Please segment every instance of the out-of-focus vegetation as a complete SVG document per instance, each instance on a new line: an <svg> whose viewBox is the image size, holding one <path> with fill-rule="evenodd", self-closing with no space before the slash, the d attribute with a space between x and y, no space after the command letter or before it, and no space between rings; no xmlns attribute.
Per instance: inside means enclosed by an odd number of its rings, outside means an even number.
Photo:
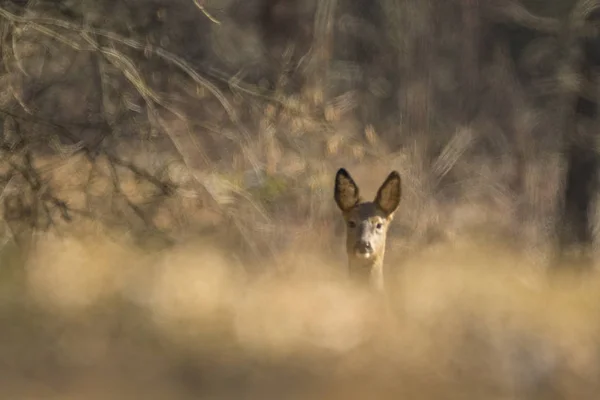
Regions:
<svg viewBox="0 0 600 400"><path fill-rule="evenodd" d="M158 255L140 251L124 237L59 238L46 235L38 240L35 252L20 274L9 274L3 268L0 354L5 361L0 365L0 395L5 398L176 399L364 399L377 398L446 399L545 399L562 398L595 399L598 391L600 328L598 314L600 280L596 276L582 281L578 275L549 276L522 259L495 247L477 249L467 243L431 248L411 258L390 257L388 265L403 266L387 276L397 283L387 304L345 281L333 262L312 253L286 255L285 260L262 265L266 269L285 268L292 273L258 277L242 263L232 263L227 253L196 240Z"/></svg>
<svg viewBox="0 0 600 400"><path fill-rule="evenodd" d="M27 241L32 231L63 228L63 222L87 220L167 244L199 231L222 234L247 256L262 257L285 249L289 238L305 230L331 229L331 173L342 164L371 179L373 171L397 169L403 174L405 193L397 234L412 245L489 229L541 254L560 245L594 241L594 177L579 170L595 171L595 67L599 59L594 21L597 6L591 1L520 2L505 0L400 1L390 0L360 4L341 1L249 0L112 2L103 1L9 1L1 7L2 49L3 190L5 241Z"/></svg>
<svg viewBox="0 0 600 400"><path fill-rule="evenodd" d="M10 0L0 4L0 201L2 205L0 292L4 323L2 389L9 398L229 397L247 393L247 397L366 398L404 395L410 398L592 398L598 389L597 277L582 283L571 270L595 265L600 221L598 211L597 80L600 62L599 3L591 0L384 0L377 1L309 0ZM333 173L346 166L368 192L393 168L403 177L403 199L389 235L388 266L397 290L386 313L366 295L341 283L343 227L332 200ZM449 262L436 248L472 240L500 243L510 250ZM563 266L550 278L533 267ZM182 243L201 243L196 250L181 250ZM418 258L433 250L433 262Z"/></svg>

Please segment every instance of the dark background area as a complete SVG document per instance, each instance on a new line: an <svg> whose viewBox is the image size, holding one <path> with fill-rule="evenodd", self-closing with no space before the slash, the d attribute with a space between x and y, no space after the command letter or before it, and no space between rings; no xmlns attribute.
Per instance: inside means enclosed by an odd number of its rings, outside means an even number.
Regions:
<svg viewBox="0 0 600 400"><path fill-rule="evenodd" d="M238 249L253 248L257 255L275 243L282 217L323 222L332 218L327 177L340 165L377 165L400 169L409 188L401 231L406 240L422 242L465 233L479 224L528 247L562 255L593 253L597 183L596 120L597 67L600 60L596 5L585 1L383 1L366 3L351 1L155 1L15 1L2 4L2 87L4 216L9 236L27 238L31 230L47 229L62 220L88 218L103 224L134 227L140 236L157 233L167 243L177 242L177 235L198 230L198 220L156 222L180 202L182 186L196 194L197 202L189 207L218 215L217 226L205 228L240 237ZM77 201L68 195L54 169L74 158L81 162ZM451 215L461 203L476 204L486 212L471 222ZM268 243L249 243L258 217L275 233L262 235ZM143 187L135 200L123 188L122 173ZM99 192L86 187L101 179L108 181ZM173 164L186 173L173 178ZM495 212L503 222L489 219Z"/></svg>

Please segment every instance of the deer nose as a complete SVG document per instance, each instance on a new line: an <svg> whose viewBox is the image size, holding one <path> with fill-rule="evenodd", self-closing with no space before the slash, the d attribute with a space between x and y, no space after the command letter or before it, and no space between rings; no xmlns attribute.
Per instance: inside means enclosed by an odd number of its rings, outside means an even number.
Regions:
<svg viewBox="0 0 600 400"><path fill-rule="evenodd" d="M361 241L358 242L355 247L356 251L361 254L364 254L372 252L372 247L370 242L361 240Z"/></svg>

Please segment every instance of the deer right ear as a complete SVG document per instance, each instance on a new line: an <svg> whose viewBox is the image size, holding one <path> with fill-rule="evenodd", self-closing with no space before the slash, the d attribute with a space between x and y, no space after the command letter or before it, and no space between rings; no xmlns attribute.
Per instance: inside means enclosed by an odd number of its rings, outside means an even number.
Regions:
<svg viewBox="0 0 600 400"><path fill-rule="evenodd" d="M358 187L348 172L344 168L340 168L337 173L335 179L334 198L339 208L344 212L350 211L359 201L359 191Z"/></svg>
<svg viewBox="0 0 600 400"><path fill-rule="evenodd" d="M374 202L381 210L389 216L392 216L399 205L401 196L401 179L399 173L396 171L392 171L388 176L378 191Z"/></svg>

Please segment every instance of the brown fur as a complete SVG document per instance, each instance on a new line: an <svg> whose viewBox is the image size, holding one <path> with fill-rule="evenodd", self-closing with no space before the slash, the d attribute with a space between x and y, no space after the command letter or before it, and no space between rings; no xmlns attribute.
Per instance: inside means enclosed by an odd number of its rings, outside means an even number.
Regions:
<svg viewBox="0 0 600 400"><path fill-rule="evenodd" d="M380 187L374 201L365 203L360 196L359 188L345 168L340 168L336 174L334 190L334 198L344 217L347 229L346 244L349 272L352 277L364 282L368 282L378 290L384 290L383 262L387 232L401 198L401 178L397 171L392 171Z"/></svg>

